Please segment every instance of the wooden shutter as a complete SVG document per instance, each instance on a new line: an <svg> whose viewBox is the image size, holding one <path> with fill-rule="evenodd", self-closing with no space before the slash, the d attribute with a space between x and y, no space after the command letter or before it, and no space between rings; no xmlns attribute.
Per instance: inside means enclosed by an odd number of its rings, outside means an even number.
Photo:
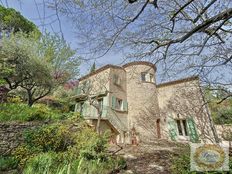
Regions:
<svg viewBox="0 0 232 174"><path fill-rule="evenodd" d="M111 102L112 106L112 109L115 109L116 103L116 97L114 96L112 96L112 102L111 100L112 104Z"/></svg>
<svg viewBox="0 0 232 174"><path fill-rule="evenodd" d="M177 126L175 120L173 118L169 117L168 119L168 123L169 135L171 139L171 140L176 141L177 137Z"/></svg>
<svg viewBox="0 0 232 174"><path fill-rule="evenodd" d="M128 111L128 104L126 100L124 100L123 103L123 111Z"/></svg>
<svg viewBox="0 0 232 174"><path fill-rule="evenodd" d="M192 117L188 117L187 120L187 124L188 132L190 137L190 141L194 143L198 142L199 141L199 137L197 131L194 119Z"/></svg>

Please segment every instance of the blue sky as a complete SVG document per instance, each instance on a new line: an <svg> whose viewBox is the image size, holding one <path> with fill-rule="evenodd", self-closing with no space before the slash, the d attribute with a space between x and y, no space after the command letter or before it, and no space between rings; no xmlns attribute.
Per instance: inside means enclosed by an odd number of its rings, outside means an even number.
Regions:
<svg viewBox="0 0 232 174"><path fill-rule="evenodd" d="M0 3L5 6L13 8L20 12L22 15L37 25L42 32L46 30L50 32L56 32L60 34L60 30L59 23L57 20L57 16L53 15L56 13L53 10L43 6L43 0L11 0L5 1L7 0L1 0ZM109 64L119 64L122 62L123 58L122 54L118 54L111 52L108 53L108 54L101 58L96 60L87 61L83 62L80 68L81 72L81 75L87 73L94 61L96 61L97 67L104 66L102 65ZM69 19L62 16L60 16L60 17L62 32L66 41L73 47L71 48L78 48L78 39L75 35L75 29L72 25L72 21ZM85 55L80 55L84 58L85 58Z"/></svg>
<svg viewBox="0 0 232 174"><path fill-rule="evenodd" d="M22 15L28 19L36 24L43 33L46 30L50 32L55 32L59 33L60 30L59 23L57 20L57 16L55 16L55 12L51 9L48 8L44 6L43 0L0 0L0 4L4 5L4 6L13 8L20 12ZM120 53L111 51L103 57L99 59L86 61L82 63L80 69L81 75L84 75L89 72L89 70L94 61L96 61L97 68L107 64L114 64L119 65L123 62L124 58L122 54ZM68 18L63 17L65 16L60 16L61 26L62 32L66 41L73 47L71 48L78 48L78 42L80 42L76 36L75 34L76 30L74 26L73 28L72 21ZM173 77L169 77L165 76L161 78L160 74L162 70L162 66L160 63L157 74L157 79L158 83L162 81L167 81L176 79L184 77L191 76L191 74L185 73L180 74ZM80 55L84 58L85 58L85 55ZM79 53L83 50L79 50L78 53Z"/></svg>

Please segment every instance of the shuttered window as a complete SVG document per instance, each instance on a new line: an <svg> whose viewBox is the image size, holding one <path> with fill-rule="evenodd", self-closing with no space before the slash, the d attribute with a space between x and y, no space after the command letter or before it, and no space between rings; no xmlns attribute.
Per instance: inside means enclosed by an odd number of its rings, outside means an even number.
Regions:
<svg viewBox="0 0 232 174"><path fill-rule="evenodd" d="M146 73L142 72L141 75L141 81L144 82L146 81Z"/></svg>
<svg viewBox="0 0 232 174"><path fill-rule="evenodd" d="M113 110L114 108L115 110L116 101L116 97L114 96L112 96L112 102L111 100L112 104L111 102L112 106L111 104Z"/></svg>
<svg viewBox="0 0 232 174"><path fill-rule="evenodd" d="M112 100L111 103L112 101L111 105L112 109L118 110L121 111L128 111L128 104L126 100L124 100L117 98L114 96L112 96Z"/></svg>
<svg viewBox="0 0 232 174"><path fill-rule="evenodd" d="M178 131L179 135L183 135L182 127L181 124L181 120L176 120L177 124Z"/></svg>
<svg viewBox="0 0 232 174"><path fill-rule="evenodd" d="M188 136L187 125L187 124L186 120L182 120L184 131L185 135Z"/></svg>
<svg viewBox="0 0 232 174"><path fill-rule="evenodd" d="M194 119L191 117L190 116L187 120L187 125L190 138L190 141L196 143L194 142L198 142L199 141L199 137L197 131L196 125Z"/></svg>
<svg viewBox="0 0 232 174"><path fill-rule="evenodd" d="M169 117L168 120L168 127L169 133L171 140L175 141L177 137L177 126L175 120L173 118Z"/></svg>
<svg viewBox="0 0 232 174"><path fill-rule="evenodd" d="M176 119L177 129L178 127L178 132L180 136L188 136L187 123L185 119L178 119L177 121Z"/></svg>
<svg viewBox="0 0 232 174"><path fill-rule="evenodd" d="M141 81L144 82L154 82L154 74L149 73L145 72L142 72L141 75Z"/></svg>
<svg viewBox="0 0 232 174"><path fill-rule="evenodd" d="M123 111L128 111L128 105L127 101L123 101Z"/></svg>
<svg viewBox="0 0 232 174"><path fill-rule="evenodd" d="M121 99L117 98L116 99L115 109L120 110L124 109L122 108L123 106L123 101Z"/></svg>

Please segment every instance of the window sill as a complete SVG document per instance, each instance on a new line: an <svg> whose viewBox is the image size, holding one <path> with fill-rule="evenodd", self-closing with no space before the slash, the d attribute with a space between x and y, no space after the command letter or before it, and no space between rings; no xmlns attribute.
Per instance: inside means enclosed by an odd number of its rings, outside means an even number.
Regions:
<svg viewBox="0 0 232 174"><path fill-rule="evenodd" d="M154 84L155 86L155 82L143 81L141 81L141 83L145 83Z"/></svg>
<svg viewBox="0 0 232 174"><path fill-rule="evenodd" d="M189 136L179 135L178 136L178 140L183 141L189 141Z"/></svg>
<svg viewBox="0 0 232 174"><path fill-rule="evenodd" d="M113 83L115 86L121 87L122 85L121 84Z"/></svg>
<svg viewBox="0 0 232 174"><path fill-rule="evenodd" d="M113 110L120 113L128 113L128 111L118 110L120 109L113 109L112 107L112 111Z"/></svg>

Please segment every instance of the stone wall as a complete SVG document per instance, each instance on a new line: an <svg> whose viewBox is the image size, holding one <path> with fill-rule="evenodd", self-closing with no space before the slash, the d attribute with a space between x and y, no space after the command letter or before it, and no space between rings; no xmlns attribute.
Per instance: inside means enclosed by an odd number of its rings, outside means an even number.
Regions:
<svg viewBox="0 0 232 174"><path fill-rule="evenodd" d="M8 154L15 148L20 144L23 142L23 138L22 134L25 130L29 129L33 129L44 124L41 122L28 122L24 123L14 122L9 122L5 123L0 123L0 155L7 154Z"/></svg>
<svg viewBox="0 0 232 174"><path fill-rule="evenodd" d="M170 122L170 120L186 120L191 116L196 124L197 132L199 137L202 142L215 142L215 138L212 119L210 114L208 106L205 104L203 95L200 88L199 80L196 76L191 78L188 78L158 85L158 96L161 116L165 121L166 124L164 132L166 132L168 138L169 136L169 132L168 125ZM178 141L189 140L189 136L181 135L177 131L177 137L176 137Z"/></svg>
<svg viewBox="0 0 232 174"><path fill-rule="evenodd" d="M153 141L159 138L164 136L158 136L158 131L156 123L159 118L160 121L159 108L157 94L155 79L156 70L155 67L141 63L142 64L133 65L125 67L127 80L127 90L128 112L128 130L132 130L133 134L137 134L135 139L135 135L131 138L137 141L146 142ZM154 82L142 81L141 78L141 73L152 74L154 77ZM162 127L162 119L159 126Z"/></svg>

